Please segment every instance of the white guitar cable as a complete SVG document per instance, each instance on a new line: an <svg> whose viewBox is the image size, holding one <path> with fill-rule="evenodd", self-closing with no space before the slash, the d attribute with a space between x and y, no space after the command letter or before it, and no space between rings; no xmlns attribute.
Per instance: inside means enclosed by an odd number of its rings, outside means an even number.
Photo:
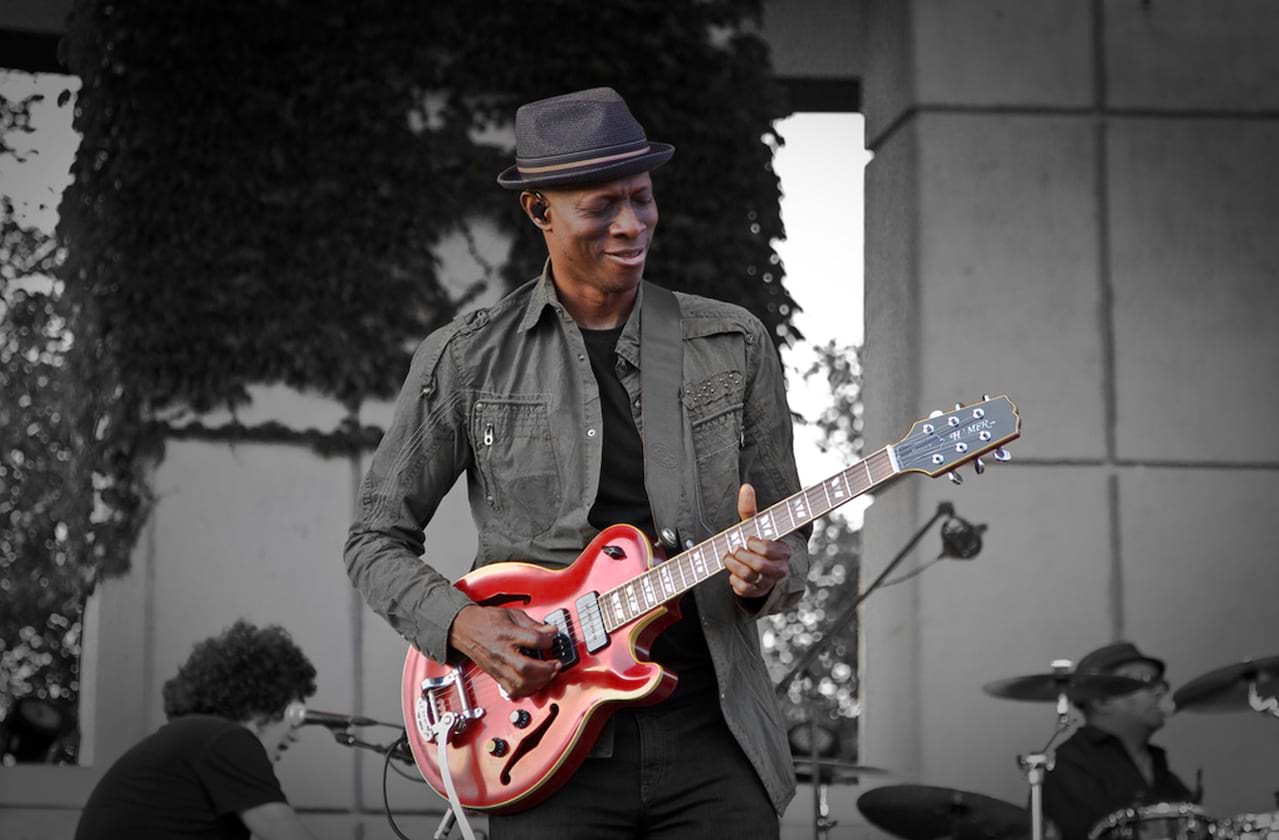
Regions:
<svg viewBox="0 0 1279 840"><path fill-rule="evenodd" d="M447 794L449 803L455 818L465 840L475 840L475 836L467 820L456 792L448 762L447 751L448 734L452 728L454 717L453 713L447 713L437 721L434 730L436 736L437 750L437 761Z"/></svg>

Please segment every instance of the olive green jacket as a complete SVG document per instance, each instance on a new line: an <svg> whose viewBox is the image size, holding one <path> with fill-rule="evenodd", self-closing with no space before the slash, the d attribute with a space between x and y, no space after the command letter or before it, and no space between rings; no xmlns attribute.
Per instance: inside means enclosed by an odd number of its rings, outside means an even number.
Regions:
<svg viewBox="0 0 1279 840"><path fill-rule="evenodd" d="M371 462L345 549L347 571L369 605L429 658L445 661L450 624L458 611L471 602L424 558L423 528L463 470L467 473L470 504L479 535L475 566L520 559L553 566L570 564L598 532L587 520L600 480L603 419L600 397L581 333L558 299L547 265L541 277L522 286L489 309L471 313L432 333L416 351L391 424ZM737 522L736 497L741 482L754 484L760 511L799 490L781 363L762 323L739 306L677 292L684 338L682 404L685 447L679 541L702 541ZM809 566L808 527L785 538L791 549L791 575L755 610L736 598L723 574L696 586L695 595L719 685L724 718L758 772L779 814L794 794L795 782L783 723L760 651L754 619L793 606L802 594ZM640 405L640 304L638 299L615 347L619 377L630 396L636 427L643 433Z"/></svg>

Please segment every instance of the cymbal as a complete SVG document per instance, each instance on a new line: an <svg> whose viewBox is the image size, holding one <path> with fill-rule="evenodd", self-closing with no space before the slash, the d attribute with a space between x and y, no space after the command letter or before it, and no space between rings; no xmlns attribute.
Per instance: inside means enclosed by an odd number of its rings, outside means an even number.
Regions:
<svg viewBox="0 0 1279 840"><path fill-rule="evenodd" d="M1243 711L1252 711L1249 701L1249 684L1255 683L1259 695L1264 698L1279 696L1279 655L1258 659L1249 658L1199 676L1174 692L1173 699L1177 708L1196 712L1215 713Z"/></svg>
<svg viewBox="0 0 1279 840"><path fill-rule="evenodd" d="M1030 832L1030 815L1024 808L992 797L948 788L918 785L893 785L875 789L860 796L856 805L866 819L879 828L906 840L933 840L948 836L954 840L1021 840Z"/></svg>
<svg viewBox="0 0 1279 840"><path fill-rule="evenodd" d="M1035 702L1055 702L1063 690L1072 702L1079 703L1111 696L1118 696L1136 691L1146 686L1142 681L1121 675L1081 673L1041 673L996 681L985 684L982 689L985 693L999 698Z"/></svg>
<svg viewBox="0 0 1279 840"><path fill-rule="evenodd" d="M820 784L857 784L862 776L887 776L892 775L891 771L883 768L864 765L859 765L833 759L823 758L818 760L818 779ZM797 779L801 783L811 783L813 778L813 763L811 759L795 755L793 761Z"/></svg>

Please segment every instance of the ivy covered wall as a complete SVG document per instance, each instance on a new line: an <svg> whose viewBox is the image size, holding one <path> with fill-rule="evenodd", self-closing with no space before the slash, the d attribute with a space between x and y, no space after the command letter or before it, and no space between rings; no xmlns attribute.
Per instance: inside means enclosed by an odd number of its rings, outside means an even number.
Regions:
<svg viewBox="0 0 1279 840"><path fill-rule="evenodd" d="M102 576L123 573L149 504L146 476L176 417L244 403L251 383L281 383L331 396L350 408L396 391L416 342L453 315L458 302L444 290L433 248L473 218L487 218L514 239L510 260L495 281L513 287L539 270L544 248L494 178L510 161L509 120L523 101L606 84L622 92L652 138L677 145L676 159L654 177L663 219L649 262L649 276L668 286L740 302L766 322L779 342L790 339L793 307L771 241L782 236L772 121L782 115L764 43L751 33L759 2L544 2L537 4L218 0L76 0L62 52L69 70L81 80L73 121L82 138L49 257L60 283L49 298L5 316L57 317L58 340L43 363L55 373L32 407L46 426L42 474L10 470L4 487L14 500L56 485L57 511L44 513L50 537L4 522L5 575L17 568L68 604L79 603ZM367 448L378 431L349 427L335 440L311 440L325 454ZM7 395L35 376L22 351L4 357ZM261 426L242 433L252 439L295 439L295 430ZM55 555L63 584L48 589Z"/></svg>

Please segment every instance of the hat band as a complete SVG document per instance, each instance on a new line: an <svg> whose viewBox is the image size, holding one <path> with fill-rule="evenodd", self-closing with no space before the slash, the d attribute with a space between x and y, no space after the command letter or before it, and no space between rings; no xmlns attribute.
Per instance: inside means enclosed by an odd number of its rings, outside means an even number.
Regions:
<svg viewBox="0 0 1279 840"><path fill-rule="evenodd" d="M571 162L537 167L526 167L517 165L517 171L523 174L538 174L573 169L632 158L648 153L651 147L646 144L643 148L623 153Z"/></svg>

